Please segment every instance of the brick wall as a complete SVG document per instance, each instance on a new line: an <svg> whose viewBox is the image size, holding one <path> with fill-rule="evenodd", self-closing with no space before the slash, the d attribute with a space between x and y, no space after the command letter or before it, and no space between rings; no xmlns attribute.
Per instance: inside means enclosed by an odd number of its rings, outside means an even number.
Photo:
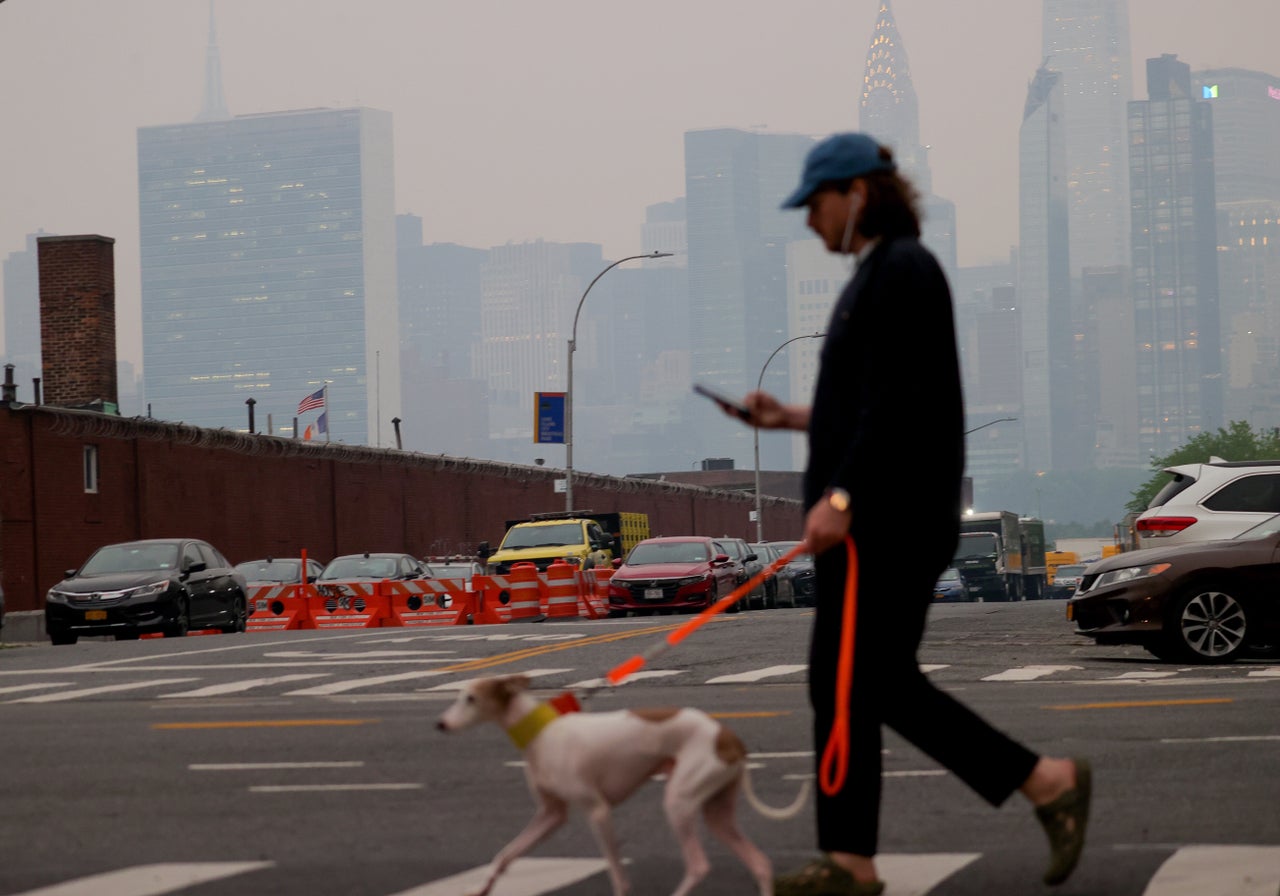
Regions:
<svg viewBox="0 0 1280 896"><path fill-rule="evenodd" d="M72 407L85 407L96 401L117 403L115 300L113 247L115 239L96 235L38 237L37 242L40 303L43 401L48 404Z"/></svg>
<svg viewBox="0 0 1280 896"><path fill-rule="evenodd" d="M340 554L368 551L406 551L416 556L474 552L483 540L498 545L506 520L564 508L564 495L554 491L562 470L205 429L180 424L48 407L0 405L0 572L10 611L42 610L44 592L101 545L142 538L195 536L215 544L233 563L270 556L296 556L301 549L322 562ZM600 476L575 470L574 493L578 509L647 512L652 535L729 535L755 541L754 494L668 482ZM802 518L799 501L764 496L765 538L778 541L801 537ZM84 451L93 448L98 459L97 493L85 492Z"/></svg>

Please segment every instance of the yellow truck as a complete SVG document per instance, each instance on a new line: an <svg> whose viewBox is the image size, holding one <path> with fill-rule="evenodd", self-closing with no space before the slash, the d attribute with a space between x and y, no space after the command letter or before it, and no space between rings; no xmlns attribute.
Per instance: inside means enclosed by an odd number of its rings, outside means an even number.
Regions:
<svg viewBox="0 0 1280 896"><path fill-rule="evenodd" d="M601 513L585 510L537 514L524 519L506 521L506 534L495 552L487 553L487 543L480 546L488 575L506 575L515 563L531 562L542 572L555 560L564 560L581 569L612 566L614 560L622 558L638 542L649 537L648 514L636 512L613 512Z"/></svg>

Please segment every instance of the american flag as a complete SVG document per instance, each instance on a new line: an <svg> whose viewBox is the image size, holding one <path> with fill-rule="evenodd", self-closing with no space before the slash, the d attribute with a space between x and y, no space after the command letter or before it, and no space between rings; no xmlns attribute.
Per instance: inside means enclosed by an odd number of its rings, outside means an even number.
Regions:
<svg viewBox="0 0 1280 896"><path fill-rule="evenodd" d="M300 402L296 413L300 415L308 411L324 407L325 404L324 387L309 395Z"/></svg>

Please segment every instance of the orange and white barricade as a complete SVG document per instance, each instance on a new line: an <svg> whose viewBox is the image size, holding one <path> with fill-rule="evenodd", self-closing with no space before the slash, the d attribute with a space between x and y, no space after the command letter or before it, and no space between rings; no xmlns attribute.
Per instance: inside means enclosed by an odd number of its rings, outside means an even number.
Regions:
<svg viewBox="0 0 1280 896"><path fill-rule="evenodd" d="M246 626L246 631L266 631L308 629L315 627L311 622L308 603L300 592L302 586L290 584L251 587L248 599L248 616Z"/></svg>
<svg viewBox="0 0 1280 896"><path fill-rule="evenodd" d="M548 618L577 618L578 614L579 590L577 568L573 565L562 560L555 560L548 568L546 572L540 575L540 596L541 612Z"/></svg>
<svg viewBox="0 0 1280 896"><path fill-rule="evenodd" d="M539 595L539 578L535 565L531 563L514 565L507 575L476 576L473 580L478 608L476 621L485 624L538 619L542 617Z"/></svg>
<svg viewBox="0 0 1280 896"><path fill-rule="evenodd" d="M612 569L597 567L579 572L579 597L578 612L580 617L590 619L606 618L608 613L608 583L612 576Z"/></svg>
<svg viewBox="0 0 1280 896"><path fill-rule="evenodd" d="M298 587L307 595L306 599L314 629L345 628L375 628L401 625L390 611L391 597L381 591L382 582L326 582L321 584L311 584Z"/></svg>
<svg viewBox="0 0 1280 896"><path fill-rule="evenodd" d="M397 621L395 625L410 626L462 625L471 623L474 612L474 599L458 580L414 580L410 581L388 581L382 583L383 592L391 598L390 612Z"/></svg>

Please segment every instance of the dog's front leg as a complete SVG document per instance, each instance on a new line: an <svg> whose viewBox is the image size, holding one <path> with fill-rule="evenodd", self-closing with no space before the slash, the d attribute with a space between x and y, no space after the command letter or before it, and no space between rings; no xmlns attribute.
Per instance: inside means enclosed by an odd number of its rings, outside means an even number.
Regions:
<svg viewBox="0 0 1280 896"><path fill-rule="evenodd" d="M526 853L552 832L563 824L567 818L568 808L564 802L541 795L538 810L522 831L495 856L488 877L481 889L475 891L468 896L485 896L490 892L496 881L515 860Z"/></svg>
<svg viewBox="0 0 1280 896"><path fill-rule="evenodd" d="M584 807L590 825L608 865L614 896L628 896L629 884L624 874L621 860L612 823L611 809L607 801L600 797L598 801Z"/></svg>

